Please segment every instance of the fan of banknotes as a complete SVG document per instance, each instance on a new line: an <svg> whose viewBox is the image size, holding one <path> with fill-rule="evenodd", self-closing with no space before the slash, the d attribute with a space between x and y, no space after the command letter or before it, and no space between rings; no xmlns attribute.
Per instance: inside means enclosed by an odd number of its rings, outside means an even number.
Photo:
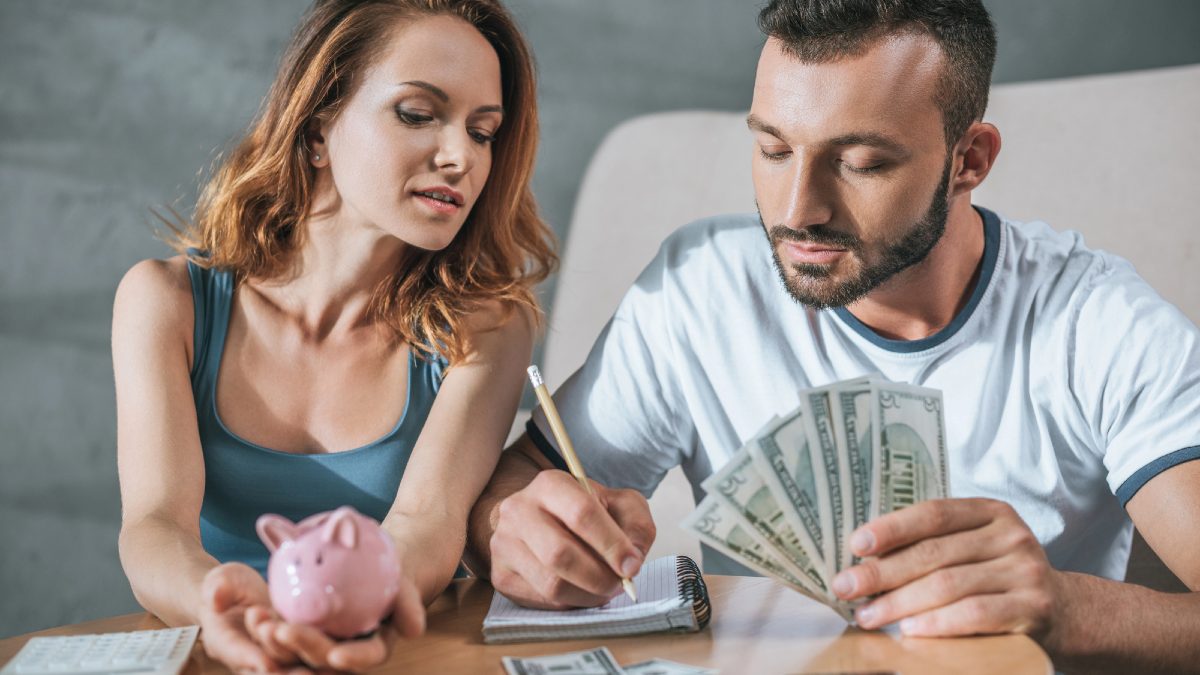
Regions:
<svg viewBox="0 0 1200 675"><path fill-rule="evenodd" d="M836 573L858 562L848 547L849 535L868 520L919 501L944 497L948 484L943 403L941 391L867 377L801 391L801 406L783 417L775 417L733 455L730 460L702 484L708 495L681 524L706 544L751 568L827 605L853 623L853 606L838 599L829 588Z"/></svg>

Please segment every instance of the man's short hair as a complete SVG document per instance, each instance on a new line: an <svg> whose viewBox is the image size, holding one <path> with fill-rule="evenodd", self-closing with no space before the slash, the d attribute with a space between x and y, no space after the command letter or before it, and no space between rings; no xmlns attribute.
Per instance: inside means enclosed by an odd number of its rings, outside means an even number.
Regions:
<svg viewBox="0 0 1200 675"><path fill-rule="evenodd" d="M981 119L986 109L991 75L996 53L995 28L981 0L773 0L759 13L758 26L767 35L780 41L784 51L803 62L819 63L864 53L875 40L888 35L909 32L929 34L938 44L946 57L946 64L936 84L935 102L942 111L947 146L957 143L972 122Z"/></svg>

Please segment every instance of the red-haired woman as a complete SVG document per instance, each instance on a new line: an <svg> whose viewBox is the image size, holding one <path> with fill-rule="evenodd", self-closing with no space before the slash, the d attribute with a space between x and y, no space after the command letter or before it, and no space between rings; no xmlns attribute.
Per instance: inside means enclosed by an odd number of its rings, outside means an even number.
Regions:
<svg viewBox="0 0 1200 675"><path fill-rule="evenodd" d="M421 632L427 603L449 583L462 556L468 512L492 472L515 413L540 316L532 289L555 265L550 231L539 217L529 187L537 139L535 87L529 50L507 12L494 0L318 0L303 18L255 125L209 180L192 222L174 229L180 256L135 264L120 284L114 306L113 351L117 394L119 471L123 514L118 548L137 601L169 624L200 623L210 655L237 670L269 670L300 662L316 668L361 669L381 662L388 648L381 637L333 643L314 629L281 623L271 614L263 574L268 554L253 530L256 517L270 511L296 520L346 503L381 521L400 551L403 585L393 623L407 634Z"/></svg>

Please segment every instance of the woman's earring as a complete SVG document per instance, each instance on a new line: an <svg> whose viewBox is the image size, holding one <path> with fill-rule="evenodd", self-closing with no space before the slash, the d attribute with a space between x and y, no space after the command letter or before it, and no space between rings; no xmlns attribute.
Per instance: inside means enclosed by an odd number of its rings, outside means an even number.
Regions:
<svg viewBox="0 0 1200 675"><path fill-rule="evenodd" d="M314 160L319 161L320 161L321 157L318 153L317 155L314 155Z"/></svg>

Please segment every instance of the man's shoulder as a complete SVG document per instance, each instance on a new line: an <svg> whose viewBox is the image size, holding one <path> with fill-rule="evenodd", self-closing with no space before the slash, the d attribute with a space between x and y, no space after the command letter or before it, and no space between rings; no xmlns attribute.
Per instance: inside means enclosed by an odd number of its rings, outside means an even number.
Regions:
<svg viewBox="0 0 1200 675"><path fill-rule="evenodd" d="M1082 234L1072 230L1058 230L1042 221L1020 222L1006 219L1004 223L1010 259L1004 266L1018 295L1067 325L1070 330L1078 332L1082 324L1116 325L1163 314L1179 314L1179 310L1163 299L1138 273L1133 264L1117 254L1087 245Z"/></svg>
<svg viewBox="0 0 1200 675"><path fill-rule="evenodd" d="M1090 289L1101 279L1112 276L1114 270L1122 273L1117 276L1136 275L1131 264L1121 257L1105 250L1089 247L1082 233L1071 229L1059 229L1042 220L1020 221L1002 217L1007 261L1005 266L1017 279L1020 285L1041 294L1051 290L1060 290L1072 295Z"/></svg>

